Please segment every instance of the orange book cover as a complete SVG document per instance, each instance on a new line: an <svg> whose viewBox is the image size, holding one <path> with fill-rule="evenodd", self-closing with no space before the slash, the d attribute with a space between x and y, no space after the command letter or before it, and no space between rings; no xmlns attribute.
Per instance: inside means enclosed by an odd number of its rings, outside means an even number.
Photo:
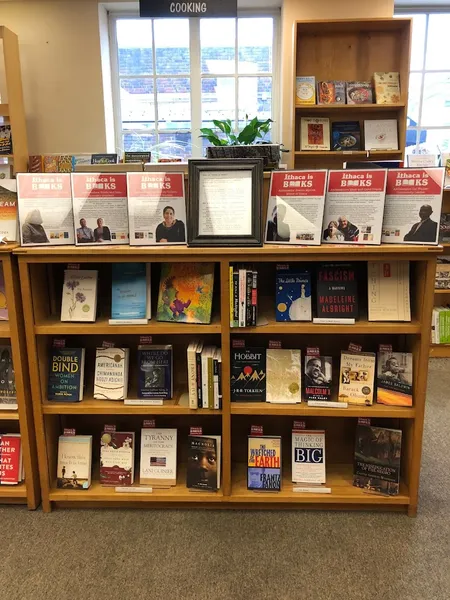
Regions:
<svg viewBox="0 0 450 600"><path fill-rule="evenodd" d="M9 241L15 241L18 239L17 232L17 195L16 180L12 179L2 179L0 182L0 238Z"/></svg>

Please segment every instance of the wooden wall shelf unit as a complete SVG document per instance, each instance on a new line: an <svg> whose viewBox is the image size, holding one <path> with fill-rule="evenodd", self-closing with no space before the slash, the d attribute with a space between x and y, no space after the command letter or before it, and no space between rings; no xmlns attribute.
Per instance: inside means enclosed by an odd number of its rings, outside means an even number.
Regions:
<svg viewBox="0 0 450 600"><path fill-rule="evenodd" d="M0 485L0 504L26 504L30 510L36 509L40 502L40 491L35 434L29 375L27 360L26 344L17 260L11 253L18 244L0 244L0 260L3 271L8 308L9 320L0 322L0 344L5 345L11 345L15 376L18 410L0 410L0 433L21 433L21 439L25 477L25 481L18 485Z"/></svg>
<svg viewBox="0 0 450 600"><path fill-rule="evenodd" d="M411 18L395 19L366 19L323 21L297 21L294 25L293 126L292 148L294 152L293 167L300 169L319 168L340 169L344 161L377 160L402 160L404 156L408 96L411 29ZM372 152L368 154L364 151L343 152L339 151L300 151L300 121L302 117L329 117L331 134L331 123L338 121L360 121L363 149L363 120L368 119L396 119L398 123L398 139L400 151ZM296 91L295 78L299 76L315 76L316 82L331 80L356 81L372 81L374 72L400 72L401 102L394 105L363 104L359 105L301 105L296 102Z"/></svg>
<svg viewBox="0 0 450 600"><path fill-rule="evenodd" d="M0 39L3 43L3 51L4 69L7 98L7 103L0 103L0 116L6 118L10 124L13 142L13 154L7 155L1 155L0 158L8 158L8 161L13 163L13 169L14 173L21 172L27 172L28 168L28 150L25 112L22 86L18 36L5 26L0 26Z"/></svg>
<svg viewBox="0 0 450 600"><path fill-rule="evenodd" d="M24 309L44 511L57 507L130 506L142 507L157 506L197 506L264 508L315 508L320 504L327 508L396 510L415 515L417 507L431 317L436 256L442 250L438 247L398 246L363 247L331 246L287 248L267 245L256 249L234 248L188 249L181 247L158 248L104 247L17 248ZM377 405L336 409L311 408L306 405L274 405L263 403L231 403L229 385L223 384L223 406L221 410L190 410L184 402L187 383L185 350L194 335L222 347L224 383L230 380L230 349L232 338L243 338L250 344L266 347L269 339L281 339L284 347L305 349L307 345L319 345L323 352L332 354L335 366L339 363L340 350L347 348L350 341L363 344L365 350L376 350L379 343L392 343L396 349L413 352L414 358L414 406L410 408ZM304 262L311 266L320 261L335 261L338 255L340 260L352 259L365 271L367 260L411 260L412 323L373 323L363 320L351 325L328 327L311 323L277 323L273 318L267 326L231 330L229 324L229 266L235 262L256 263L260 273L261 293L269 298L274 289L274 267L277 262ZM124 326L111 327L105 323L109 315L111 262L152 262L152 303L155 307L160 265L163 261L184 262L215 262L216 270L213 311L217 316L212 325L163 324L152 321L144 328ZM119 429L137 431L137 447L143 418L149 415L156 419L156 425L178 427L179 481L173 489L142 493L117 493L100 485L96 463L99 457L99 435L104 423L115 423ZM129 407L120 402L102 402L92 398L93 349L105 338L135 348L139 342L139 333L152 333L154 343L173 343L175 360L174 378L175 398L161 407ZM352 468L355 426L358 417L371 417L373 422L399 427L403 430L402 486L399 496L386 497L367 494L352 485ZM308 417L308 426L326 429L327 459L327 484L332 490L332 494L296 494L290 479L290 455L292 420L296 417ZM245 476L248 432L252 423L264 425L264 433L283 435L284 482L282 492L260 494L246 490ZM69 336L66 346L86 346L86 387L83 402L70 404L49 402L46 397L48 356L54 337ZM186 436L191 425L202 425L204 433L222 434L222 486L217 493L190 492L185 485ZM68 324L59 322L63 269L75 260L83 268L98 268L101 282L98 304L100 315L96 324ZM94 433L93 484L86 492L56 489L57 441L64 427L75 427L78 433ZM367 296L367 291L360 296L362 304Z"/></svg>

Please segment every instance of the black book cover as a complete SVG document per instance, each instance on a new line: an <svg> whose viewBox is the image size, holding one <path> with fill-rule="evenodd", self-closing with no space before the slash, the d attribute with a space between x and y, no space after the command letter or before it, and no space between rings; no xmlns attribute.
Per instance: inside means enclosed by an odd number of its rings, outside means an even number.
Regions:
<svg viewBox="0 0 450 600"><path fill-rule="evenodd" d="M235 268L233 272L233 320L237 325L239 321L239 274L237 269Z"/></svg>
<svg viewBox="0 0 450 600"><path fill-rule="evenodd" d="M309 400L318 401L331 401L332 371L332 357L328 356L317 356L307 355L305 358L305 369L303 381L304 389L304 398L307 402Z"/></svg>
<svg viewBox="0 0 450 600"><path fill-rule="evenodd" d="M218 483L217 470L218 466L217 447L217 441L214 437L198 436L188 436L188 452L187 475L187 488L200 490L215 491L218 489Z"/></svg>
<svg viewBox="0 0 450 600"><path fill-rule="evenodd" d="M246 326L252 326L252 298L253 276L253 271L247 268L246 275Z"/></svg>
<svg viewBox="0 0 450 600"><path fill-rule="evenodd" d="M199 352L197 349L196 356L196 378L197 390L198 408L202 408L203 404L202 403L202 375L201 352L201 348Z"/></svg>
<svg viewBox="0 0 450 600"><path fill-rule="evenodd" d="M319 264L316 276L317 318L340 319L358 319L359 314L358 309L358 291L356 270L354 265L349 263L338 263L334 264Z"/></svg>
<svg viewBox="0 0 450 600"><path fill-rule="evenodd" d="M369 425L357 424L356 434L353 485L364 489L370 492L379 493L386 495L397 495L399 491L402 430L374 427Z"/></svg>
<svg viewBox="0 0 450 600"><path fill-rule="evenodd" d="M266 402L266 348L259 348L251 347L249 348L237 348L231 350L231 401L241 401Z"/></svg>
<svg viewBox="0 0 450 600"><path fill-rule="evenodd" d="M153 346L149 345L138 347L138 398L157 398L168 399L172 398L173 393L172 376L172 345L162 346Z"/></svg>
<svg viewBox="0 0 450 600"><path fill-rule="evenodd" d="M256 270L254 270L252 274L253 275L252 280L252 307L251 305L252 313L252 319L251 324L252 326L256 326L257 322L257 302L258 298L257 287L257 282L258 274Z"/></svg>

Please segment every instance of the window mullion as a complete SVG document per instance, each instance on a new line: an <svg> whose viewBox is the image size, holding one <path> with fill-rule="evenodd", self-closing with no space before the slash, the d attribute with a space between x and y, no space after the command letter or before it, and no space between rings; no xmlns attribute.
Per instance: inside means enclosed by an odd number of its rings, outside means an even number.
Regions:
<svg viewBox="0 0 450 600"><path fill-rule="evenodd" d="M159 144L159 127L158 104L157 88L156 71L156 51L155 38L154 23L154 19L151 20L152 38L152 46L153 68L153 75L152 73L153 83L154 108L155 120L155 131L156 143Z"/></svg>
<svg viewBox="0 0 450 600"><path fill-rule="evenodd" d="M422 117L423 102L424 92L425 72L427 53L428 36L429 20L429 13L426 16L426 23L424 45L424 50L422 68L420 94L419 98L418 115L418 129L416 139L416 151L419 152Z"/></svg>
<svg viewBox="0 0 450 600"><path fill-rule="evenodd" d="M203 146L199 137L202 120L201 108L202 104L201 99L201 64L200 19L196 18L189 18L190 60L190 64L191 74L190 78L191 98L191 128L192 156L197 158L202 157L202 150Z"/></svg>
<svg viewBox="0 0 450 600"><path fill-rule="evenodd" d="M235 80L235 132L238 136L239 128L239 78L238 74L239 58L239 51L238 28L238 17L235 20L235 72L234 76Z"/></svg>

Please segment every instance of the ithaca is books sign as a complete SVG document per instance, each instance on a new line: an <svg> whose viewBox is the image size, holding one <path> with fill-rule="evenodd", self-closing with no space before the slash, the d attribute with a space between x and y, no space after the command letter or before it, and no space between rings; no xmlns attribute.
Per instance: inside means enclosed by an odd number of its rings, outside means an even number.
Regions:
<svg viewBox="0 0 450 600"><path fill-rule="evenodd" d="M237 17L237 0L214 0L190 1L153 0L140 0L140 17L176 17Z"/></svg>

